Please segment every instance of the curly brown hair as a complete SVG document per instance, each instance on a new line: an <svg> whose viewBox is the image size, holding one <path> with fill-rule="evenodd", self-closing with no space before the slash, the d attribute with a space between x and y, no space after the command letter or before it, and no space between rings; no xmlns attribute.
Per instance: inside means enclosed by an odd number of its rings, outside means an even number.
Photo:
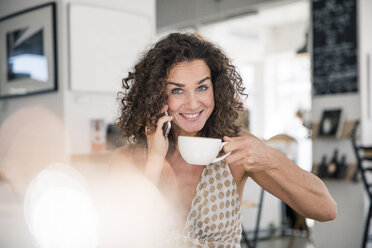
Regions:
<svg viewBox="0 0 372 248"><path fill-rule="evenodd" d="M202 130L197 134L200 136L221 138L225 135L230 136L236 136L240 131L240 127L235 122L238 117L238 113L243 109L243 105L240 99L241 96L245 95L241 77L222 50L212 43L193 34L185 33L172 33L159 41L143 55L132 71L128 73L128 76L122 80L123 87L123 91L119 92L118 96L121 103L121 113L117 124L131 143L136 143L146 145L145 125L149 124L155 129L156 119L154 116L158 116L164 105L167 104L168 96L166 92L166 80L171 69L178 63L198 59L202 59L206 62L210 69L215 101L215 106L213 111ZM171 145L175 143L175 136L172 130L169 135L169 140Z"/></svg>

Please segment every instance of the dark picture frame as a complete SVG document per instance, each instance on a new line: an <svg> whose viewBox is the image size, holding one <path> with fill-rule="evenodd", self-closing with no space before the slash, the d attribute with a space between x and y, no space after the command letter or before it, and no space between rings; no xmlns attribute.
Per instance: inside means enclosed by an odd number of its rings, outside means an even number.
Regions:
<svg viewBox="0 0 372 248"><path fill-rule="evenodd" d="M57 76L57 49L56 34L57 30L56 25L56 4L52 2L21 11L2 18L0 18L0 99L30 95L58 91Z"/></svg>
<svg viewBox="0 0 372 248"><path fill-rule="evenodd" d="M338 109L327 109L323 111L320 124L319 126L319 130L318 135L321 137L339 137L341 132L343 120L342 115L343 113L341 108L336 108Z"/></svg>

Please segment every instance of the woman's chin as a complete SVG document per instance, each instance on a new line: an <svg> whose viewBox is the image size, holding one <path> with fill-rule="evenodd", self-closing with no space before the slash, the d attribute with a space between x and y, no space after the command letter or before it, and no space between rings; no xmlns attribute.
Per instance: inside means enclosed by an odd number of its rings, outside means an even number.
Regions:
<svg viewBox="0 0 372 248"><path fill-rule="evenodd" d="M195 136L202 130L200 129L195 129L191 130L187 130L189 131L184 130L184 132L188 134L190 136Z"/></svg>
<svg viewBox="0 0 372 248"><path fill-rule="evenodd" d="M195 135L199 132L201 131L204 126L204 125L201 124L197 125L179 125L175 123L171 123L173 124L172 128L180 135L187 136L191 136ZM204 122L203 124L205 124ZM178 131L179 129L179 133Z"/></svg>
<svg viewBox="0 0 372 248"><path fill-rule="evenodd" d="M197 135L197 133L202 129L200 128L180 128L180 130L179 134L181 135L188 136L192 136Z"/></svg>

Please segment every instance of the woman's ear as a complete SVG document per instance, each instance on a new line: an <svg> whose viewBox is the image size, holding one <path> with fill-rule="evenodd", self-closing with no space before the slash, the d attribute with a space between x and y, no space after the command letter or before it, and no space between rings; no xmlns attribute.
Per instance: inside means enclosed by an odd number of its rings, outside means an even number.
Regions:
<svg viewBox="0 0 372 248"><path fill-rule="evenodd" d="M161 113L163 113L168 110L168 104L164 105L162 109L161 108Z"/></svg>

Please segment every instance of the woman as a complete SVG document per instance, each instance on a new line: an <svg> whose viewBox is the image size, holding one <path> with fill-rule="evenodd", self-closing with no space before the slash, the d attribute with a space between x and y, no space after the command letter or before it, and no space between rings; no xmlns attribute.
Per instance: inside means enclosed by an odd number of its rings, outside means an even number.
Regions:
<svg viewBox="0 0 372 248"><path fill-rule="evenodd" d="M244 95L241 78L222 51L212 44L192 34L181 34L175 33L167 36L152 47L123 81L124 88L119 126L133 144L118 149L114 154L113 173L127 164L133 164L167 196L177 207L181 216L183 241L191 247L239 247L241 235L240 201L246 180L250 177L266 190L284 201L301 215L320 221L326 221L334 219L337 213L336 204L321 181L315 176L301 169L276 150L272 149L250 133L242 130L235 123L242 106L240 98ZM223 138L227 143L222 150L232 153L221 163L202 166L187 164L180 155L176 140L179 135ZM166 122L171 122L172 126L169 136L165 137L162 128Z"/></svg>

